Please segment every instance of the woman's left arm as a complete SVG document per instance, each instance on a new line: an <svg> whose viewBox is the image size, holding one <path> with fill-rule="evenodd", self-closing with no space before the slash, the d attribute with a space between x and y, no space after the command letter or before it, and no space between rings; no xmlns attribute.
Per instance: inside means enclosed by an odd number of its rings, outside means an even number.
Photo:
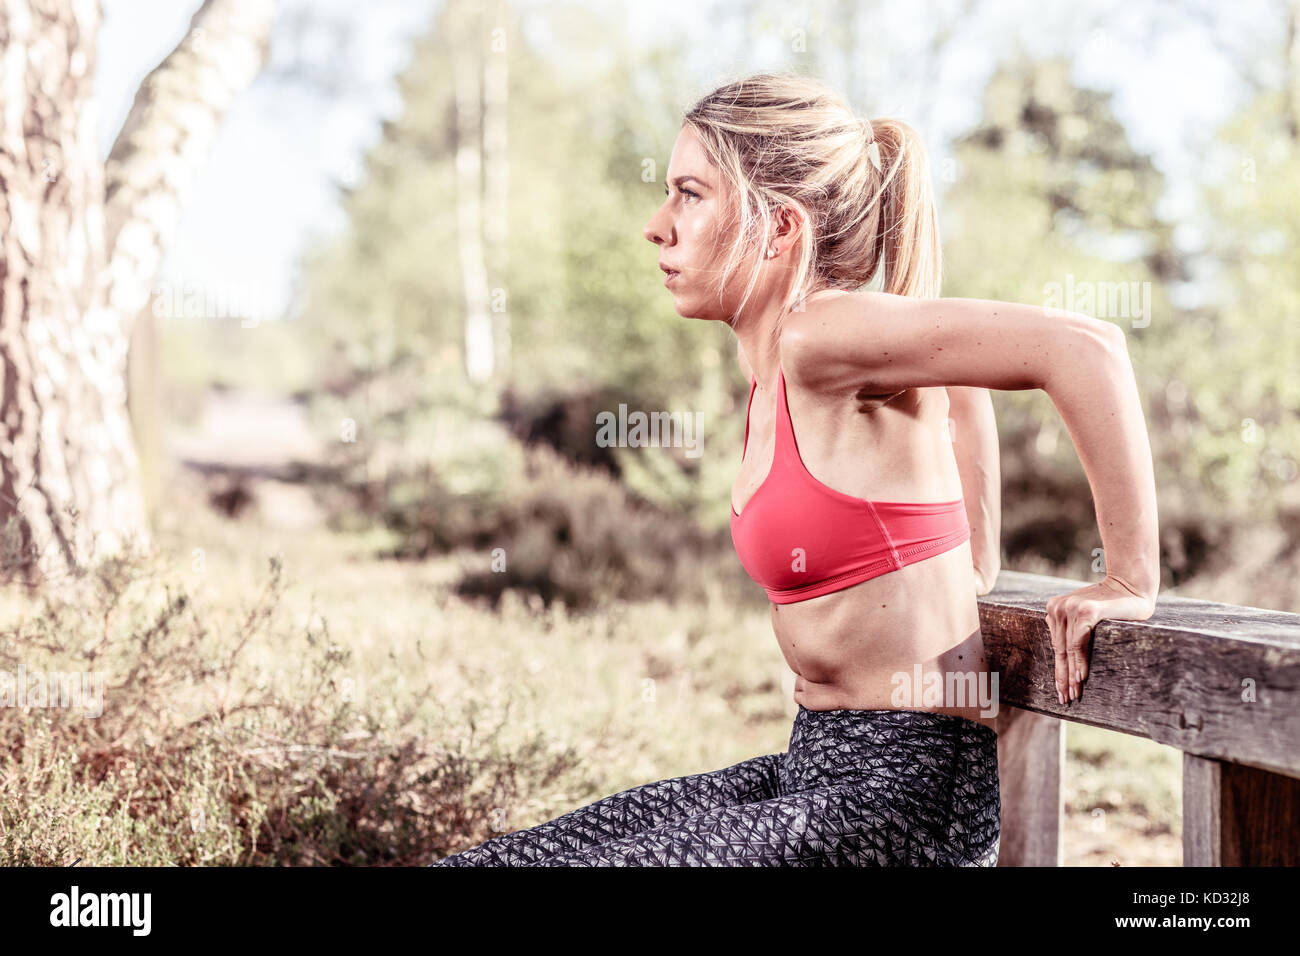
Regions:
<svg viewBox="0 0 1300 956"><path fill-rule="evenodd" d="M912 387L956 386L1045 391L1064 420L1092 490L1106 568L1104 580L1047 600L1046 615L1055 657L1055 676L1059 700L1076 699L1088 674L1088 650L1094 625L1104 619L1146 621L1154 612L1160 576L1156 494L1153 463L1145 420L1124 332L1120 327L1081 313L1015 303L964 298L927 299L874 292L863 292L828 300L816 318L810 313L783 335L783 350L802 355L803 386L831 394L869 389L876 394Z"/></svg>
<svg viewBox="0 0 1300 956"><path fill-rule="evenodd" d="M1059 694L1064 702L1059 674L1068 667L1069 678L1064 693L1077 700L1088 673L1088 650L1093 626L1101 619L1147 620L1154 612L1160 580L1158 518L1153 462L1145 420L1123 329L1112 325L1112 347L1081 363L1069 363L1053 369L1045 389L1065 422L1092 488L1102 545L1105 576L1102 581L1048 600L1046 612L1056 658Z"/></svg>

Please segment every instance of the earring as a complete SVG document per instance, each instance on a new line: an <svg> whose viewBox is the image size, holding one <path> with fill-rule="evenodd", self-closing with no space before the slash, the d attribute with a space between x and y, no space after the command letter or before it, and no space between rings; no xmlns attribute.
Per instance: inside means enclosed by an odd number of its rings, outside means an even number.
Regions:
<svg viewBox="0 0 1300 956"><path fill-rule="evenodd" d="M775 256L776 253L774 248L769 248L767 251L767 258L771 258Z"/></svg>

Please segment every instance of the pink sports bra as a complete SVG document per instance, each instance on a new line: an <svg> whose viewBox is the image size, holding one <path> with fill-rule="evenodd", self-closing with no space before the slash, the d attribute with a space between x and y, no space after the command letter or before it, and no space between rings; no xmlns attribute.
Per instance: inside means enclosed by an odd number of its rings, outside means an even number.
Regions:
<svg viewBox="0 0 1300 956"><path fill-rule="evenodd" d="M774 459L769 473L739 516L731 506L731 533L740 561L751 578L764 587L772 603L792 603L831 593L956 547L971 537L963 498L941 502L900 502L870 501L838 492L817 481L805 468L799 454L788 409L783 371L780 366ZM750 410L757 379L751 381L742 463L747 450Z"/></svg>

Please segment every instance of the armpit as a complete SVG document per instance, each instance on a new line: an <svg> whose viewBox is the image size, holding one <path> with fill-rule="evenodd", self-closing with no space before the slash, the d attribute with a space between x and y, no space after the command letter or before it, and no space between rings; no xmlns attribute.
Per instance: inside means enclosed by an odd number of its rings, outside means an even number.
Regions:
<svg viewBox="0 0 1300 956"><path fill-rule="evenodd" d="M876 411L892 400L905 393L908 389L882 393L869 391L869 386L864 386L855 395L855 399L858 403L858 412L866 414Z"/></svg>

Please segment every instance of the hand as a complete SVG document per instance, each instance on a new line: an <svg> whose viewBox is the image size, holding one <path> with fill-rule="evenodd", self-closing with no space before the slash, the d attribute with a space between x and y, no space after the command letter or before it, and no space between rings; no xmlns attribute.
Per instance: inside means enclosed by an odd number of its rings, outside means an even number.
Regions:
<svg viewBox="0 0 1300 956"><path fill-rule="evenodd" d="M1089 649L1093 627L1102 619L1144 621L1153 615L1155 607L1155 597L1142 594L1109 575L1101 581L1064 595L1054 596L1047 601L1046 613L1055 659L1055 682L1061 704L1080 698L1081 683L1088 677Z"/></svg>

